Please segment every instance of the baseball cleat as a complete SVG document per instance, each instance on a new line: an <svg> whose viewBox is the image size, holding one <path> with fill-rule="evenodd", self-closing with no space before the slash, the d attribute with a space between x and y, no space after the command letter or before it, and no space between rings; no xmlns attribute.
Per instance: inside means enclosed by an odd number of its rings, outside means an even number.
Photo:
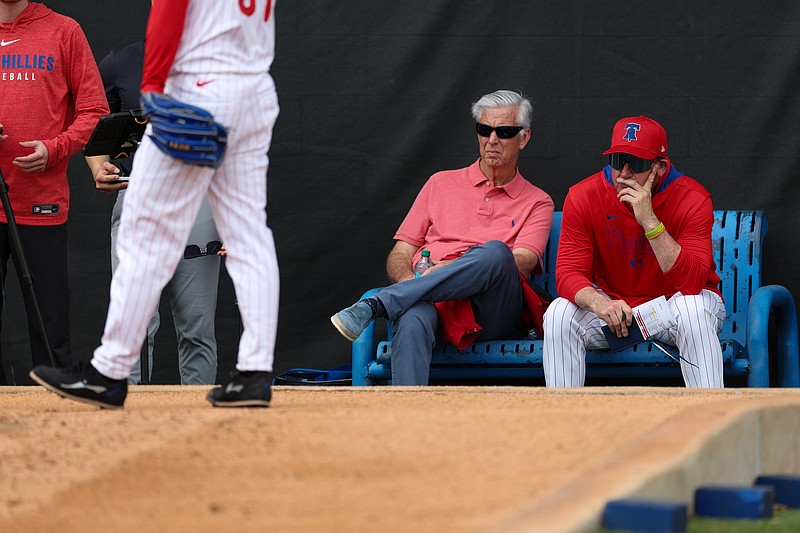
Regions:
<svg viewBox="0 0 800 533"><path fill-rule="evenodd" d="M96 370L90 363L83 362L71 368L60 368L45 366L36 366L28 375L35 381L50 391L68 399L108 409L122 409L127 393L127 379L117 380L106 377Z"/></svg>
<svg viewBox="0 0 800 533"><path fill-rule="evenodd" d="M270 375L267 371L235 371L230 381L224 386L214 388L207 394L207 399L214 407L268 407L271 398Z"/></svg>
<svg viewBox="0 0 800 533"><path fill-rule="evenodd" d="M351 342L356 340L373 318L372 308L362 300L347 308L340 311L331 317L331 322L342 335Z"/></svg>

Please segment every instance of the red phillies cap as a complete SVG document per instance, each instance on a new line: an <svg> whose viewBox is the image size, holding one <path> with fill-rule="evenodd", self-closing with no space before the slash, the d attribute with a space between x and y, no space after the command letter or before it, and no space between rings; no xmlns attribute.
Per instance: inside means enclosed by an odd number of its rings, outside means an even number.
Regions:
<svg viewBox="0 0 800 533"><path fill-rule="evenodd" d="M645 116L621 118L613 128L611 147L602 154L606 155L614 153L624 153L648 160L652 160L658 157L667 158L667 142L666 133L663 127L655 121Z"/></svg>

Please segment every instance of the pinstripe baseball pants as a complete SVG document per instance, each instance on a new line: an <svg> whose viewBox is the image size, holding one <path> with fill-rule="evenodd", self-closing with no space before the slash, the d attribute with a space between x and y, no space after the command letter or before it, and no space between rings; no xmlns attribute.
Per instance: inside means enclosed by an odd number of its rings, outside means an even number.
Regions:
<svg viewBox="0 0 800 533"><path fill-rule="evenodd" d="M681 369L686 386L690 388L723 388L722 352L718 337L726 312L721 298L711 291L703 290L697 295L684 295L678 292L667 301L677 325L653 337L654 339L678 348L682 357L692 362L696 367L681 361ZM581 308L565 298L557 298L549 306L544 316L544 335L543 362L546 385L550 387L579 387L584 385L586 370L586 349L608 349L608 344L601 330L602 322L593 312Z"/></svg>

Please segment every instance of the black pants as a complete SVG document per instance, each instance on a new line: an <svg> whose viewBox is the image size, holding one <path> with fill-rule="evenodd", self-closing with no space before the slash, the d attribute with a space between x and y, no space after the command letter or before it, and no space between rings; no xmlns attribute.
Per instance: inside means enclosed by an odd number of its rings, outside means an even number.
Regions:
<svg viewBox="0 0 800 533"><path fill-rule="evenodd" d="M72 362L70 339L68 270L67 243L67 223L57 226L17 226L26 260L33 279L34 293L36 297L47 335L56 364L60 366L71 366ZM31 313L30 305L26 305L28 327L33 366L41 364L50 365L43 342L35 326L35 320ZM0 222L0 268L2 275L1 294L4 287L8 271L8 260L12 246L7 224ZM0 329L4 326L1 321L5 315L2 307L5 303L4 296L0 301ZM7 384L2 365L0 363L0 384Z"/></svg>

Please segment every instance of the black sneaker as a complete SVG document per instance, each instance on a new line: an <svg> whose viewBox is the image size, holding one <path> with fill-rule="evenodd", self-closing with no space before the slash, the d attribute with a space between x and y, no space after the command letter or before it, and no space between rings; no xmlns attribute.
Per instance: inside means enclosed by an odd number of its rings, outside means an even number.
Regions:
<svg viewBox="0 0 800 533"><path fill-rule="evenodd" d="M224 387L220 386L213 389L207 394L207 400L216 407L268 407L271 398L270 373L263 371L250 371L244 372L234 371L231 379Z"/></svg>
<svg viewBox="0 0 800 533"><path fill-rule="evenodd" d="M95 369L91 364L84 362L70 368L58 368L46 366L37 366L28 374L32 379L47 389L63 397L109 409L121 409L127 394L127 379L118 380L107 378Z"/></svg>

